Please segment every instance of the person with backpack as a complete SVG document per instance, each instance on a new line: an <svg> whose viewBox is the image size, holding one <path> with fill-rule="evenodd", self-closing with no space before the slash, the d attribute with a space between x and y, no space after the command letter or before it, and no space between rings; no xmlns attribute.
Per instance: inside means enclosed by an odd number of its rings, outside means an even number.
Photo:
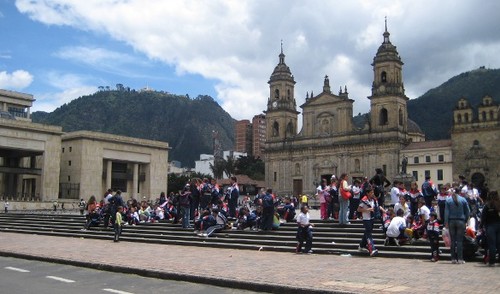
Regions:
<svg viewBox="0 0 500 294"><path fill-rule="evenodd" d="M263 206L262 216L261 229L264 230L272 230L273 225L274 209L274 201L272 193L272 189L267 189L266 193L265 194L262 198L262 208Z"/></svg>
<svg viewBox="0 0 500 294"><path fill-rule="evenodd" d="M425 179L424 183L422 185L422 194L425 201L425 205L430 208L431 206L432 208L432 201L435 200L435 199L438 194L438 193L431 180L431 176L426 176Z"/></svg>
<svg viewBox="0 0 500 294"><path fill-rule="evenodd" d="M191 197L190 186L191 185L187 184L186 185L183 190L183 191L180 192L179 197L180 214L182 217L182 227L185 228L190 228L190 223L189 225L190 217L190 213Z"/></svg>

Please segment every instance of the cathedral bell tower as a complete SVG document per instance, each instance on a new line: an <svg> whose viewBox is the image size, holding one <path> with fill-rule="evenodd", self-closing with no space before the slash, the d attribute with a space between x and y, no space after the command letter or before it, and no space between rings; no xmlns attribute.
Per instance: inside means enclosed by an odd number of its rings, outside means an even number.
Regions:
<svg viewBox="0 0 500 294"><path fill-rule="evenodd" d="M397 130L403 132L407 132L408 119L407 106L408 97L406 97L404 87L402 75L402 68L403 64L395 46L391 43L389 38L390 34L387 29L387 19L385 22L385 31L383 34L383 42L378 49L372 64L374 73L374 77L372 87L372 95L368 97L371 101L371 130L375 132L391 130Z"/></svg>
<svg viewBox="0 0 500 294"><path fill-rule="evenodd" d="M266 141L271 142L283 141L296 135L297 133L297 117L299 112L296 111L296 102L294 96L294 89L295 81L290 69L285 63L285 56L283 52L283 46L281 43L281 52L279 55L279 62L276 66L268 82L270 93L268 99L266 114L266 122L267 126L266 133Z"/></svg>

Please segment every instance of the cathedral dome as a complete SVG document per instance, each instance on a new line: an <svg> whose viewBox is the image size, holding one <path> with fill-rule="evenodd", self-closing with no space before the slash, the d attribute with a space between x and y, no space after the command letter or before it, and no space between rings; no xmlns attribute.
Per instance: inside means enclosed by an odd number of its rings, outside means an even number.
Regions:
<svg viewBox="0 0 500 294"><path fill-rule="evenodd" d="M408 133L417 133L424 134L424 133L418 125L417 123L412 120L408 118L407 123L407 127Z"/></svg>

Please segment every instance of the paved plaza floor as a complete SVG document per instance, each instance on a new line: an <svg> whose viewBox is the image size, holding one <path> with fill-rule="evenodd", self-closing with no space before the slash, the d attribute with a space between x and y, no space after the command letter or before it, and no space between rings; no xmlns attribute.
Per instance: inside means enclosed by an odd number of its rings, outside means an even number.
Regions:
<svg viewBox="0 0 500 294"><path fill-rule="evenodd" d="M498 293L500 286L500 267L488 267L478 262L461 265L452 264L448 261L433 263L425 260L327 255L303 254L246 250L237 250L124 242L114 243L110 240L102 240L7 233L0 234L0 255L41 260L89 267L99 269L133 273L152 277L199 282L230 287L281 293L409 293Z"/></svg>

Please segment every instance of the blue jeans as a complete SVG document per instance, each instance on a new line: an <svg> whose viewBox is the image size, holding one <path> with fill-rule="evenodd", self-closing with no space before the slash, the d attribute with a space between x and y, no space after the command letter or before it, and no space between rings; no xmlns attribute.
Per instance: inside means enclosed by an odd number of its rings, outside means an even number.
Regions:
<svg viewBox="0 0 500 294"><path fill-rule="evenodd" d="M190 207L181 207L180 210L181 210L182 220L182 227L185 228L189 228L190 214Z"/></svg>
<svg viewBox="0 0 500 294"><path fill-rule="evenodd" d="M500 251L500 223L492 223L494 224L490 224L486 225L486 229L488 244L488 248L489 264L494 264L495 262L497 252Z"/></svg>
<svg viewBox="0 0 500 294"><path fill-rule="evenodd" d="M349 199L345 199L341 196L339 196L339 207L340 205L339 212L339 224L347 224L348 222L348 214L347 216L349 204Z"/></svg>
<svg viewBox="0 0 500 294"><path fill-rule="evenodd" d="M374 221L370 219L371 220L363 220L364 232L364 233L363 237L359 246L362 248L366 248L368 249L370 253L374 250L376 249L375 246L372 235Z"/></svg>
<svg viewBox="0 0 500 294"><path fill-rule="evenodd" d="M448 224L451 242L450 250L451 252L451 260L463 260L463 241L465 233L465 220L449 220L449 224Z"/></svg>

